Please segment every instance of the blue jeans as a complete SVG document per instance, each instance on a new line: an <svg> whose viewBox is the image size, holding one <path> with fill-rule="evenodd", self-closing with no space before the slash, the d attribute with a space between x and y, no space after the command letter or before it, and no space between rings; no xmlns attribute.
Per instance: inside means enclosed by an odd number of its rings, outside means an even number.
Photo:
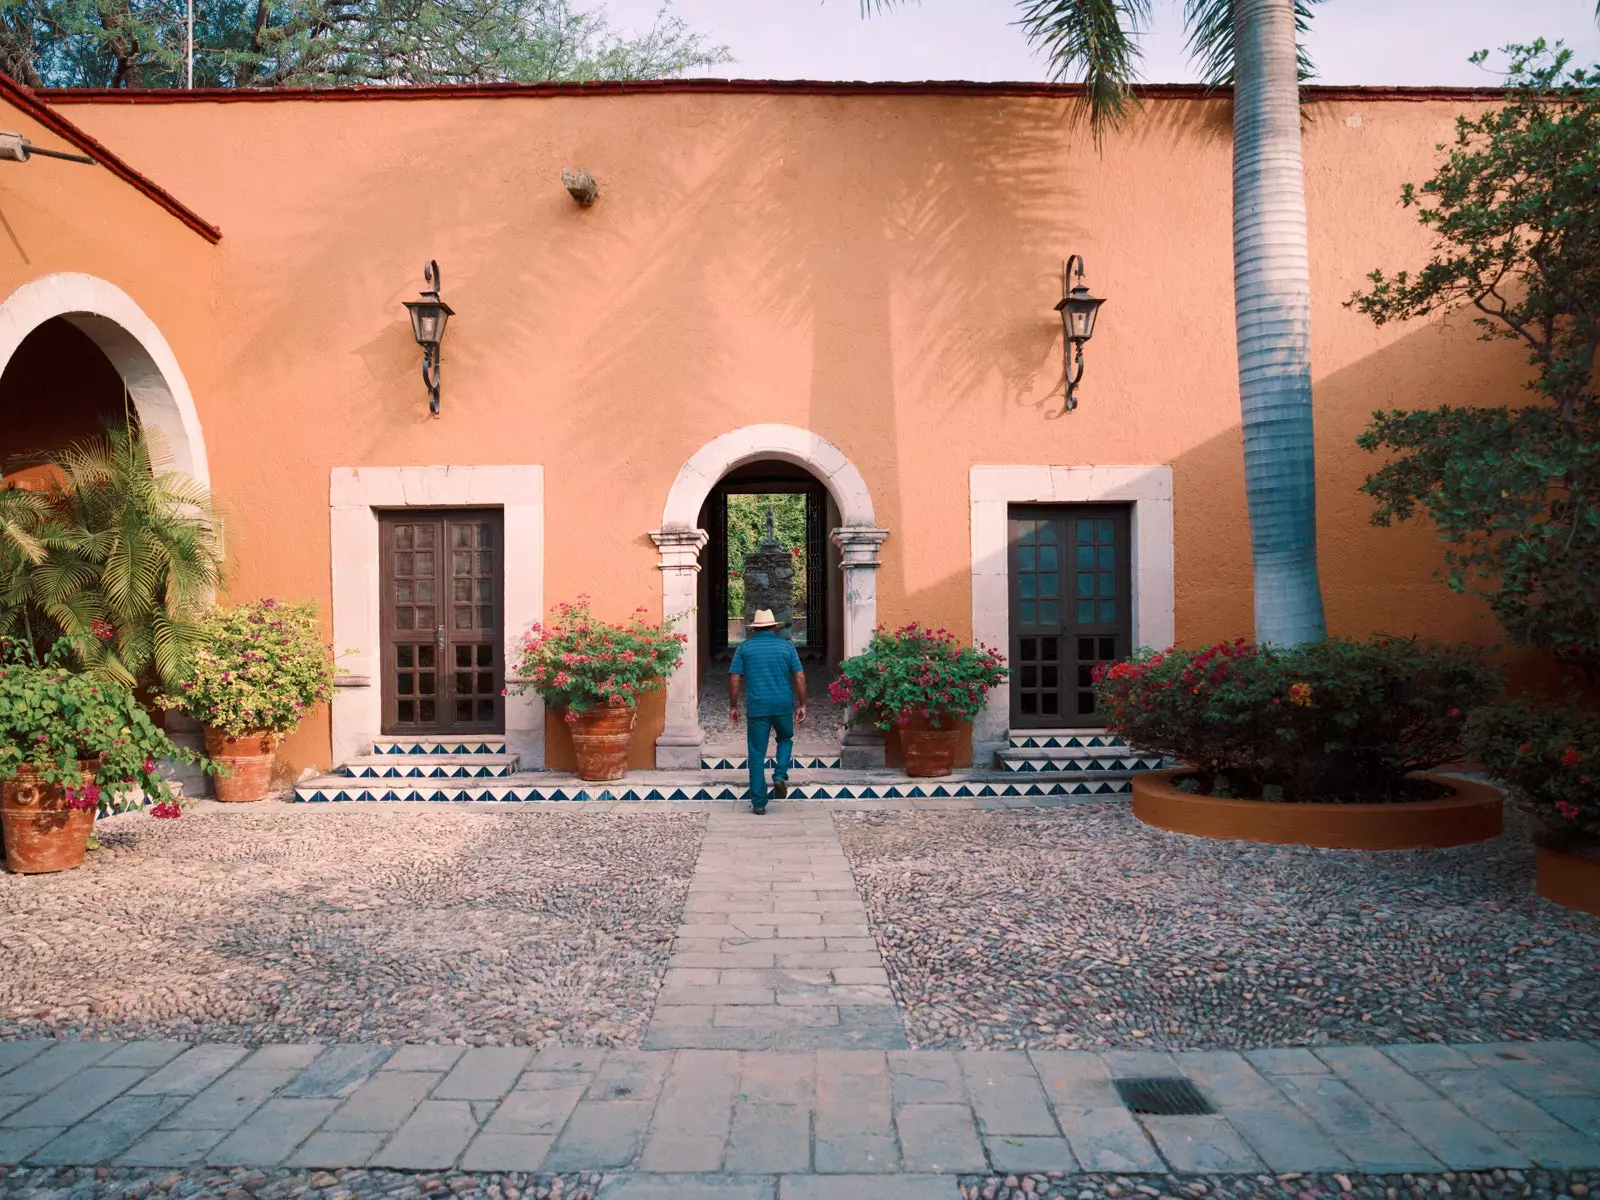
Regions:
<svg viewBox="0 0 1600 1200"><path fill-rule="evenodd" d="M756 808L765 808L768 798L765 774L765 762L770 734L775 732L777 739L776 761L773 776L774 783L786 780L790 768L794 731L794 713L761 716L753 715L747 716L747 745L749 784L749 798Z"/></svg>

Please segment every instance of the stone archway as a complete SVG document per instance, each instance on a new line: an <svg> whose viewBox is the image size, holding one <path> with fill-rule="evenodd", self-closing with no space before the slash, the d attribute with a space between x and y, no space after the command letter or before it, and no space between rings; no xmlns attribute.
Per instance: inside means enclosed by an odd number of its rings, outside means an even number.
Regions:
<svg viewBox="0 0 1600 1200"><path fill-rule="evenodd" d="M208 459L194 400L173 351L154 323L125 291L102 279L81 273L59 273L40 277L17 288L0 305L0 371L5 367L25 338L42 323L58 316L68 321L95 342L121 376L144 429L157 431L170 454L173 468L188 475L206 487L210 486Z"/></svg>
<svg viewBox="0 0 1600 1200"><path fill-rule="evenodd" d="M859 471L843 453L825 439L803 428L765 423L735 429L706 444L683 464L667 496L660 528L650 534L660 551L663 618L692 614L696 608L700 553L708 534L696 524L702 507L715 484L730 471L756 460L777 459L806 469L825 485L838 508L841 523L830 535L841 551L843 578L843 652L847 656L864 649L877 623L876 577L880 547L889 532L877 526L871 495ZM665 727L657 743L656 766L668 769L698 768L704 737L699 721L697 620L682 624L690 644L668 683Z"/></svg>

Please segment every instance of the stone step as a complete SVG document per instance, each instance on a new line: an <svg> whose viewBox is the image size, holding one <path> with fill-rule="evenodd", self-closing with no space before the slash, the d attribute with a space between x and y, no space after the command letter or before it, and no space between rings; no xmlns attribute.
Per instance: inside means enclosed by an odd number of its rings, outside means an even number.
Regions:
<svg viewBox="0 0 1600 1200"><path fill-rule="evenodd" d="M737 745L709 746L703 748L700 760L700 769L710 771L743 771L747 769L748 755L744 744ZM819 746L796 746L792 752L792 769L837 769L840 765L840 753L837 745ZM765 763L769 769L775 767L775 758L769 755Z"/></svg>
<svg viewBox="0 0 1600 1200"><path fill-rule="evenodd" d="M729 773L640 771L613 782L589 782L551 772L520 772L505 777L483 780L355 778L334 774L297 784L294 798L306 802L369 801L401 802L654 801L740 801L748 798L747 784ZM1090 799L1125 795L1131 788L1124 774L1097 778L1092 772L1060 775L967 770L939 779L912 779L897 771L854 772L820 770L804 772L790 782L789 800L976 799Z"/></svg>
<svg viewBox="0 0 1600 1200"><path fill-rule="evenodd" d="M507 777L516 772L519 764L518 754L486 753L425 755L409 754L374 754L355 758L337 768L335 774L357 778L398 779L477 779Z"/></svg>
<svg viewBox="0 0 1600 1200"><path fill-rule="evenodd" d="M1023 749L1014 747L1000 750L996 757L1000 770L1011 773L1122 774L1159 769L1169 764L1159 755L1143 755L1123 745L1119 748L1093 748Z"/></svg>
<svg viewBox="0 0 1600 1200"><path fill-rule="evenodd" d="M507 741L503 735L484 735L479 737L425 738L378 738L373 747L373 755L452 755L505 754Z"/></svg>
<svg viewBox="0 0 1600 1200"><path fill-rule="evenodd" d="M1127 746L1118 736L1103 729L1023 729L1008 731L1008 745L1015 749L1093 749L1108 748L1126 750Z"/></svg>

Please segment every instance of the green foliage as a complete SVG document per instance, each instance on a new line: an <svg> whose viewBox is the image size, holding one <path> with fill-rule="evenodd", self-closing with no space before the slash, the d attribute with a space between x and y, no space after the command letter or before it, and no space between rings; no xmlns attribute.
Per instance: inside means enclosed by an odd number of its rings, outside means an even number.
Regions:
<svg viewBox="0 0 1600 1200"><path fill-rule="evenodd" d="M296 729L310 707L329 701L334 673L333 653L321 636L316 605L308 601L287 606L267 599L227 609L217 608L204 619L200 631L205 642L193 651L176 695L160 698L164 708L179 708L198 721L232 737L258 731L282 733Z"/></svg>
<svg viewBox="0 0 1600 1200"><path fill-rule="evenodd" d="M683 654L686 635L671 632L670 623L654 626L645 620L646 609L640 606L627 624L608 623L593 617L589 598L580 596L576 602L556 604L551 622L533 624L526 635L513 673L520 681L513 690L518 694L533 689L553 707L565 710L567 720L597 705L636 705L639 692L659 689Z"/></svg>
<svg viewBox="0 0 1600 1200"><path fill-rule="evenodd" d="M737 619L743 615L744 603L743 567L746 555L755 551L766 537L766 514L769 506L774 509L775 531L779 544L795 553L795 594L798 602L803 603L806 593L805 517L806 497L797 493L759 494L733 494L727 495L728 599L728 616Z"/></svg>
<svg viewBox="0 0 1600 1200"><path fill-rule="evenodd" d="M1239 640L1198 650L1180 649L1141 654L1097 672L1097 705L1109 728L1140 750L1194 766L1201 793L1307 802L1383 802L1409 798L1401 781L1407 774L1458 758L1468 712L1498 695L1501 677L1483 662L1478 649L1410 638L1381 637L1369 642L1338 639L1289 647L1260 646Z"/></svg>
<svg viewBox="0 0 1600 1200"><path fill-rule="evenodd" d="M325 86L658 78L730 61L726 47L711 44L663 5L650 31L626 37L613 30L600 7L577 11L565 0L210 0L195 6L195 85L200 87ZM164 0L0 0L0 68L32 86L183 87L185 82L185 5Z"/></svg>
<svg viewBox="0 0 1600 1200"><path fill-rule="evenodd" d="M59 637L68 640L75 665L99 681L174 689L183 677L185 660L204 641L199 622L221 577L222 549L207 490L172 469L156 434L111 428L103 436L81 441L46 459L59 470L60 485L45 493L0 492L0 636L13 638L38 661Z"/></svg>
<svg viewBox="0 0 1600 1200"><path fill-rule="evenodd" d="M914 623L891 632L879 627L865 650L841 662L841 674L829 687L830 698L837 705L848 706L852 716L864 716L882 729L905 724L908 711L920 712L936 728L949 719L972 718L983 706L985 694L1008 675L1001 653L983 646L961 646L946 629L927 630Z"/></svg>
<svg viewBox="0 0 1600 1200"><path fill-rule="evenodd" d="M32 767L44 782L73 790L72 800L77 807L98 806L103 812L126 811L155 801L161 815L178 815L171 788L157 771L161 759L201 762L199 755L174 745L152 722L128 688L69 670L70 648L63 642L38 659L30 649L11 644L0 667L0 778L10 779L23 767ZM79 763L97 760L94 789L82 791Z"/></svg>
<svg viewBox="0 0 1600 1200"><path fill-rule="evenodd" d="M1495 705L1474 713L1467 729L1467 743L1470 753L1489 773L1513 787L1522 803L1546 825L1545 837L1554 843L1600 839L1600 716L1536 697Z"/></svg>
<svg viewBox="0 0 1600 1200"><path fill-rule="evenodd" d="M1380 526L1426 514L1446 544L1446 579L1452 588L1482 596L1513 640L1595 674L1600 666L1600 409L1593 385L1600 338L1600 68L1572 69L1570 52L1536 43L1514 48L1509 83L1518 90L1510 104L1478 117L1457 119L1455 144L1438 172L1418 189L1407 184L1401 199L1436 236L1433 257L1419 272L1371 273L1372 289L1349 302L1380 324L1470 307L1484 340L1510 339L1528 347L1534 402L1514 407L1445 406L1436 410L1379 412L1357 443L1393 457L1362 486L1378 503L1372 520Z"/></svg>

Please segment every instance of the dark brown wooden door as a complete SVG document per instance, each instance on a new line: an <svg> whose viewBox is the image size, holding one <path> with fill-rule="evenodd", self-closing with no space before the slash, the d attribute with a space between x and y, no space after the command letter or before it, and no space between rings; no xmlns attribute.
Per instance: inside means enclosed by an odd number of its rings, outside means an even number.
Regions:
<svg viewBox="0 0 1600 1200"><path fill-rule="evenodd" d="M1124 506L1059 505L1012 507L1009 516L1009 561L1011 653L1011 723L1018 728L1094 727L1101 723L1095 712L1092 675L1095 665L1131 654L1131 575L1129 557L1129 509Z"/></svg>
<svg viewBox="0 0 1600 1200"><path fill-rule="evenodd" d="M503 576L502 513L498 510L401 511L380 514L383 659L383 732L389 735L503 732Z"/></svg>

